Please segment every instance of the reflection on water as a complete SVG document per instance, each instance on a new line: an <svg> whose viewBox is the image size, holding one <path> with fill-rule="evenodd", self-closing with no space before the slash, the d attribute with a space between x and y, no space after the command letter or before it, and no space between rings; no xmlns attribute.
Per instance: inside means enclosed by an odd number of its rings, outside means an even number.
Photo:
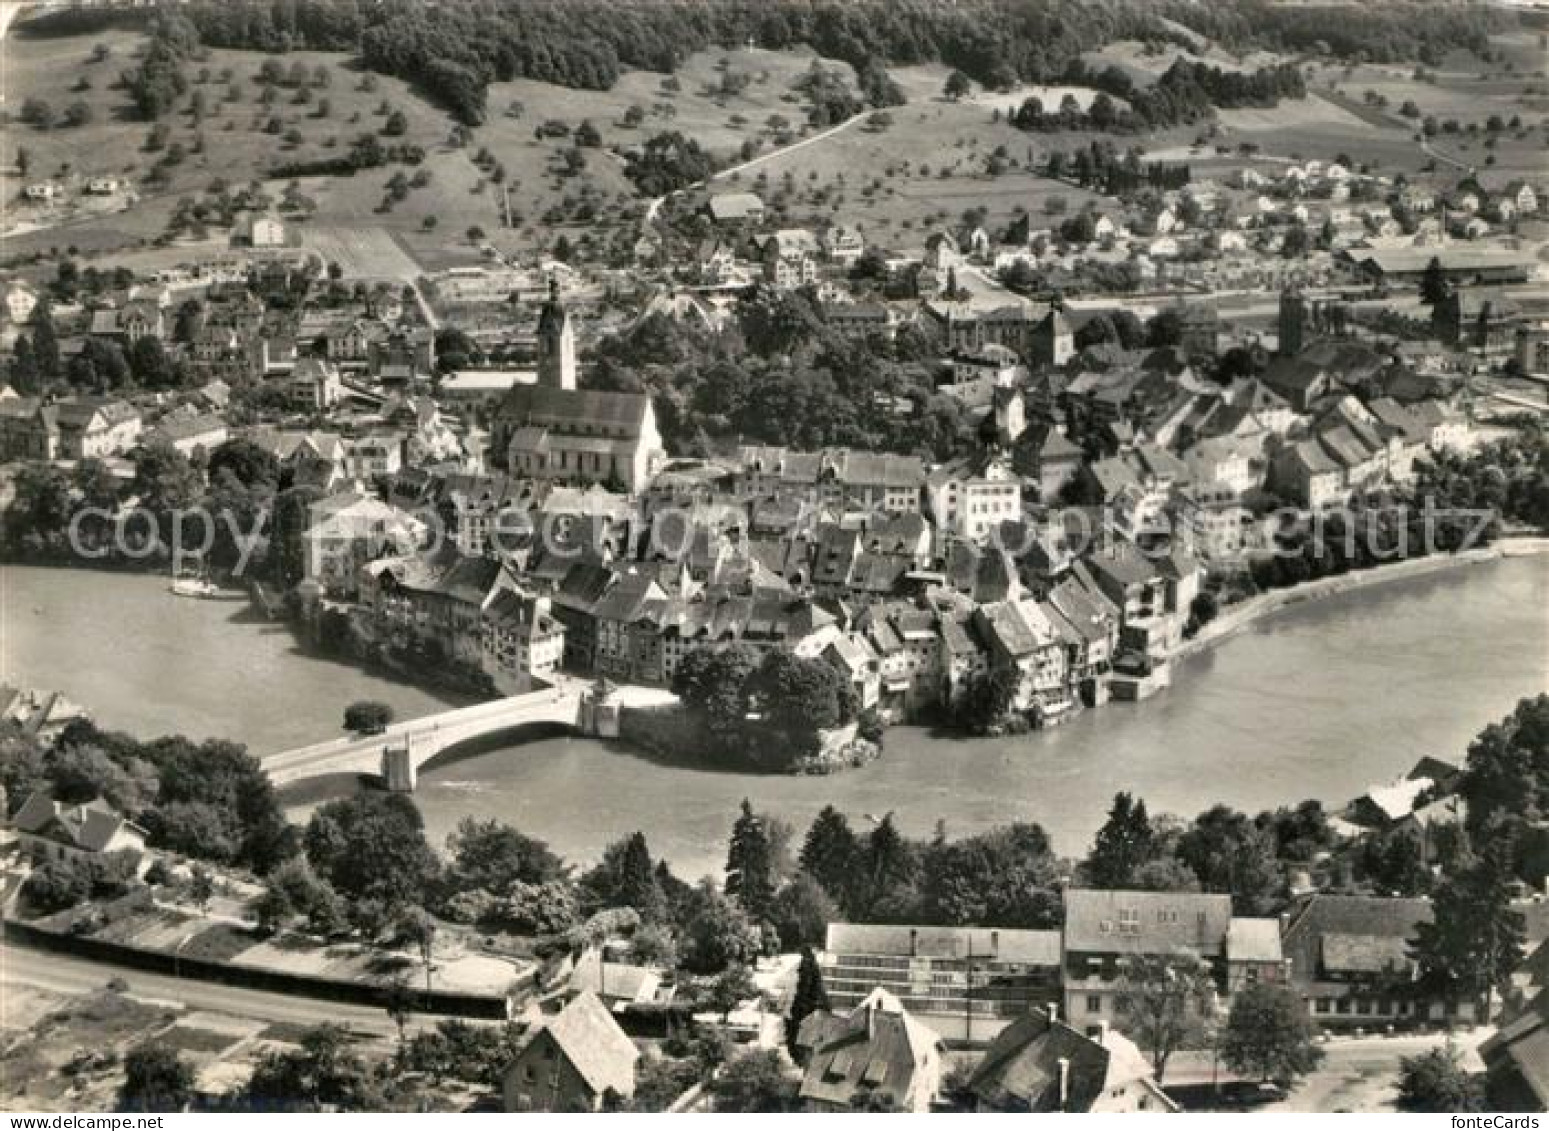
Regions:
<svg viewBox="0 0 1549 1131"><path fill-rule="evenodd" d="M1052 731L1006 739L963 741L910 727L890 730L880 761L830 778L764 777L669 765L591 740L551 738L444 764L422 775L417 800L438 843L464 814L508 820L577 861L593 860L608 840L637 829L685 875L720 870L728 828L743 796L802 827L830 802L859 822L892 810L910 833L926 836L940 818L954 835L1014 819L1039 820L1066 854L1082 853L1117 789L1137 791L1153 810L1192 815L1218 800L1251 810L1315 796L1338 802L1405 770L1424 753L1457 760L1480 727L1549 685L1544 609L1549 606L1549 558L1526 557L1400 582L1287 610L1218 648L1179 665L1170 692L1139 706L1112 705ZM364 697L384 699L404 718L442 709L442 696L300 653L286 629L249 619L239 605L172 598L159 578L8 567L0 570L0 679L62 689L91 707L101 722L145 735L173 732L239 738L261 753L335 735L345 703Z"/></svg>

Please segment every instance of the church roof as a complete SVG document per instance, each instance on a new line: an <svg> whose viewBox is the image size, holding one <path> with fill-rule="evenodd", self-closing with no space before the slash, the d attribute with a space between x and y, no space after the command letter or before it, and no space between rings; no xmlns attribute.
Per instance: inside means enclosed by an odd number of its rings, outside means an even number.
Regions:
<svg viewBox="0 0 1549 1131"><path fill-rule="evenodd" d="M561 389L541 386L517 386L510 390L501 403L499 415L512 425L554 429L561 432L584 434L587 428L598 428L615 435L637 436L644 430L650 406L649 397L643 394Z"/></svg>

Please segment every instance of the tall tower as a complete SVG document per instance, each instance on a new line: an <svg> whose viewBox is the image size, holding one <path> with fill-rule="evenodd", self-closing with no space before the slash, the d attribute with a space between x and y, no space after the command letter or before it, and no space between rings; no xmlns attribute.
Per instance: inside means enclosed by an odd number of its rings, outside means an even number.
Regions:
<svg viewBox="0 0 1549 1131"><path fill-rule="evenodd" d="M537 366L538 386L574 390L577 384L577 368L574 332L566 311L560 300L557 279L550 277L549 296L541 311L537 331Z"/></svg>
<svg viewBox="0 0 1549 1131"><path fill-rule="evenodd" d="M1282 291L1279 302L1278 333L1278 354L1283 357L1292 357L1298 354L1304 346L1307 320L1307 305L1298 288L1293 287Z"/></svg>

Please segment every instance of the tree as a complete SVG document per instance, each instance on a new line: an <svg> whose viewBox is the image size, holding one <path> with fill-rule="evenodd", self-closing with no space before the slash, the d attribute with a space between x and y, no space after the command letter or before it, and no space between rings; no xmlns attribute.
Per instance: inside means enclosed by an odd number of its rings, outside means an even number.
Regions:
<svg viewBox="0 0 1549 1131"><path fill-rule="evenodd" d="M1419 286L1420 301L1427 305L1435 306L1446 300L1450 293L1450 286L1439 258L1433 256L1423 272Z"/></svg>
<svg viewBox="0 0 1549 1131"><path fill-rule="evenodd" d="M134 774L99 747L89 744L79 744L57 751L49 765L48 772L57 801L72 804L102 798L122 813L137 815L156 788L156 774L152 767L137 761Z"/></svg>
<svg viewBox="0 0 1549 1131"><path fill-rule="evenodd" d="M158 337L147 335L139 338L131 344L126 358L131 374L142 385L151 389L163 389L176 385L177 369Z"/></svg>
<svg viewBox="0 0 1549 1131"><path fill-rule="evenodd" d="M574 132L573 139L576 146L586 148L599 148L604 143L601 134L591 119L583 119Z"/></svg>
<svg viewBox="0 0 1549 1131"><path fill-rule="evenodd" d="M197 863L192 869L188 891L189 900L202 912L206 911L215 893L213 877L207 868Z"/></svg>
<svg viewBox="0 0 1549 1131"><path fill-rule="evenodd" d="M717 1111L728 1112L765 1113L796 1111L798 1103L799 1082L782 1053L775 1050L759 1050L746 1053L728 1062L711 1082L709 1088Z"/></svg>
<svg viewBox="0 0 1549 1131"><path fill-rule="evenodd" d="M48 786L44 751L39 739L13 725L0 727L0 787L4 792L5 804L0 806L0 820L9 817L36 791Z"/></svg>
<svg viewBox="0 0 1549 1131"><path fill-rule="evenodd" d="M382 734L393 720L395 712L390 705L377 701L366 700L352 703L345 710L343 727L348 731L359 734Z"/></svg>
<svg viewBox="0 0 1549 1131"><path fill-rule="evenodd" d="M384 136L401 136L407 132L407 120L402 111L395 109L389 113L384 121L381 131Z"/></svg>
<svg viewBox="0 0 1549 1131"><path fill-rule="evenodd" d="M648 923L660 920L665 915L665 899L659 884L644 834L638 831L627 839L619 869L618 896L620 904L633 908L640 914L642 921Z"/></svg>
<svg viewBox="0 0 1549 1131"><path fill-rule="evenodd" d="M831 805L827 805L817 815L809 829L800 852L799 861L802 870L814 878L836 902L844 906L855 889L855 869L861 857L860 843L845 817Z"/></svg>
<svg viewBox="0 0 1549 1131"><path fill-rule="evenodd" d="M1168 1060L1173 1052L1201 1033L1213 1007L1214 987L1208 970L1195 956L1172 956L1134 955L1128 959L1119 980L1116 1006L1122 1018L1125 1031L1150 1057L1158 1082L1163 1080Z"/></svg>
<svg viewBox="0 0 1549 1131"><path fill-rule="evenodd" d="M916 877L917 865L913 848L898 831L892 815L889 811L867 837L858 878L864 908L874 908L881 904L898 901L907 897Z"/></svg>
<svg viewBox="0 0 1549 1131"><path fill-rule="evenodd" d="M10 383L17 392L26 395L34 393L39 389L40 372L31 339L24 333L20 333L13 344Z"/></svg>
<svg viewBox="0 0 1549 1131"><path fill-rule="evenodd" d="M970 94L972 90L972 83L969 77L961 71L954 69L948 76L945 82L943 90L944 95L948 100L956 102Z"/></svg>
<svg viewBox="0 0 1549 1131"><path fill-rule="evenodd" d="M1484 830L1502 818L1513 824L1549 812L1549 694L1521 699L1510 716L1485 728L1470 745L1458 791L1468 802L1468 825L1477 840ZM1505 453L1490 456L1488 464L1498 468Z"/></svg>
<svg viewBox="0 0 1549 1131"><path fill-rule="evenodd" d="M1200 815L1179 840L1176 855L1193 869L1205 891L1231 893L1237 914L1263 914L1272 906L1282 883L1277 863L1273 838L1243 814L1219 804Z"/></svg>
<svg viewBox="0 0 1549 1131"><path fill-rule="evenodd" d="M1221 1051L1224 1062L1235 1072L1262 1082L1274 1081L1286 1086L1315 1069L1324 1056L1315 1043L1316 1031L1303 1003L1295 992L1283 986L1267 983L1258 983L1247 987L1236 995L1226 1024Z"/></svg>
<svg viewBox="0 0 1549 1131"><path fill-rule="evenodd" d="M715 974L734 963L750 963L757 958L762 948L762 933L743 909L723 896L707 878L692 894L693 906L686 918L681 959L686 969L698 973Z"/></svg>
<svg viewBox="0 0 1549 1131"><path fill-rule="evenodd" d="M783 887L774 898L768 909L768 916L780 938L783 947L790 951L805 946L823 945L827 924L842 917L839 908L823 887L807 873L801 873Z"/></svg>
<svg viewBox="0 0 1549 1131"><path fill-rule="evenodd" d="M753 916L760 917L765 913L773 896L773 879L770 846L763 818L754 812L749 800L744 798L740 815L733 826L726 865L725 894L734 898Z"/></svg>
<svg viewBox="0 0 1549 1131"><path fill-rule="evenodd" d="M91 897L93 885L90 870L83 864L69 860L53 860L32 869L20 890L32 906L42 913L51 913L84 903Z"/></svg>
<svg viewBox="0 0 1549 1131"><path fill-rule="evenodd" d="M44 299L39 301L32 315L31 324L33 332L32 345L39 372L43 377L54 377L60 374L60 352L50 304Z"/></svg>
<svg viewBox="0 0 1549 1131"><path fill-rule="evenodd" d="M40 130L46 130L54 123L56 115L52 105L44 100L34 97L29 97L23 101L19 111L21 121Z"/></svg>
<svg viewBox="0 0 1549 1131"><path fill-rule="evenodd" d="M280 469L277 456L247 438L238 437L227 441L216 447L210 455L206 471L211 482L217 481L224 473L228 473L244 486L251 488L262 484L272 489L280 480Z"/></svg>
<svg viewBox="0 0 1549 1131"><path fill-rule="evenodd" d="M1463 1069L1457 1049L1450 1044L1443 1048L1432 1049L1416 1056L1403 1058L1400 1063L1397 1106L1400 1111L1423 1113L1475 1113L1489 1110L1483 1082Z"/></svg>
<svg viewBox="0 0 1549 1131"><path fill-rule="evenodd" d="M271 1052L262 1058L255 1069L244 1094L246 1105L258 1111L383 1111L385 1103L380 1087L360 1057L348 1048L351 1038L345 1029L330 1023L304 1033L296 1050Z"/></svg>
<svg viewBox="0 0 1549 1131"><path fill-rule="evenodd" d="M1198 892L1200 888L1199 879L1192 869L1174 856L1169 855L1148 861L1138 867L1131 873L1130 886L1136 890L1162 892Z"/></svg>
<svg viewBox="0 0 1549 1131"><path fill-rule="evenodd" d="M704 1003L709 1009L727 1019L732 1011L744 1002L757 997L759 992L748 967L741 963L733 963L715 977L704 998Z"/></svg>
<svg viewBox="0 0 1549 1131"><path fill-rule="evenodd" d="M496 820L481 821L465 816L446 842L451 861L445 876L445 886L452 891L482 890L497 895L505 892L515 883L540 884L562 878L567 870L565 864L546 844Z"/></svg>
<svg viewBox="0 0 1549 1131"><path fill-rule="evenodd" d="M797 1039L803 1021L812 1013L829 1010L830 1006L820 967L811 947L803 947L794 991L786 1024L787 1045L794 1057Z"/></svg>
<svg viewBox="0 0 1549 1131"><path fill-rule="evenodd" d="M177 537L172 521L174 512L185 511L195 506L203 492L203 478L186 456L167 439L155 439L141 444L131 455L135 473L132 489L139 498L141 507L155 516L162 544L177 549L174 543Z"/></svg>
<svg viewBox="0 0 1549 1131"><path fill-rule="evenodd" d="M1420 966L1421 977L1443 988L1486 996L1509 987L1511 974L1522 960L1525 946L1525 924L1523 915L1512 907L1514 878L1510 866L1516 847L1512 836L1502 833L1485 840L1485 847L1477 861L1457 870L1442 883L1432 898L1432 921L1417 924L1411 952Z"/></svg>
<svg viewBox="0 0 1549 1131"><path fill-rule="evenodd" d="M384 994L384 1008L395 1026L398 1037L398 1056L400 1061L407 1060L406 1035L406 1028L418 1001L418 996L409 983L406 977L398 976L389 983Z"/></svg>
<svg viewBox="0 0 1549 1131"><path fill-rule="evenodd" d="M263 933L276 933L288 929L298 918L304 921L308 932L325 938L341 933L346 923L342 901L327 882L317 875L304 857L294 857L275 868L267 878L264 893L255 900L251 908Z"/></svg>
<svg viewBox="0 0 1549 1131"><path fill-rule="evenodd" d="M1085 864L1088 884L1097 889L1121 889L1129 887L1134 870L1154 857L1156 847L1144 801L1134 799L1126 791L1116 794L1106 822L1098 832L1092 850Z"/></svg>
<svg viewBox="0 0 1549 1131"><path fill-rule="evenodd" d="M126 1054L124 1062L125 1078L118 1095L117 1110L123 1112L183 1112L194 1096L195 1072L174 1048L158 1041L138 1046Z"/></svg>
<svg viewBox="0 0 1549 1131"><path fill-rule="evenodd" d="M424 837L421 815L411 799L401 794L370 793L325 804L314 813L304 836L306 854L316 871L349 900L378 900L391 909L420 903L439 872L439 862Z"/></svg>
<svg viewBox="0 0 1549 1131"><path fill-rule="evenodd" d="M1061 874L1046 833L1038 824L1018 822L954 841L935 841L924 851L922 890L927 921L958 925L1023 928L1050 928L1058 925L1061 914L1057 885Z"/></svg>
<svg viewBox="0 0 1549 1131"><path fill-rule="evenodd" d="M1016 670L1006 665L995 665L971 679L954 711L954 717L958 724L971 733L981 735L988 733L1006 720L1015 698L1018 680Z"/></svg>
<svg viewBox="0 0 1549 1131"><path fill-rule="evenodd" d="M435 938L437 934L436 921L420 906L408 906L400 914L396 928L400 938L414 946L419 952L424 970L427 996L432 992L432 980Z"/></svg>

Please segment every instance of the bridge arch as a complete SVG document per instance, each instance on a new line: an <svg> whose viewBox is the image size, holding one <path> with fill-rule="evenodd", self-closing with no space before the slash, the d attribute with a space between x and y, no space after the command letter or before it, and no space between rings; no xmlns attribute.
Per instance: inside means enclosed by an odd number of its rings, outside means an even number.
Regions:
<svg viewBox="0 0 1549 1131"><path fill-rule="evenodd" d="M532 720L489 731L453 742L441 747L417 764L416 774L423 774L456 762L505 747L541 741L548 738L578 736L584 733L576 723L551 720Z"/></svg>

